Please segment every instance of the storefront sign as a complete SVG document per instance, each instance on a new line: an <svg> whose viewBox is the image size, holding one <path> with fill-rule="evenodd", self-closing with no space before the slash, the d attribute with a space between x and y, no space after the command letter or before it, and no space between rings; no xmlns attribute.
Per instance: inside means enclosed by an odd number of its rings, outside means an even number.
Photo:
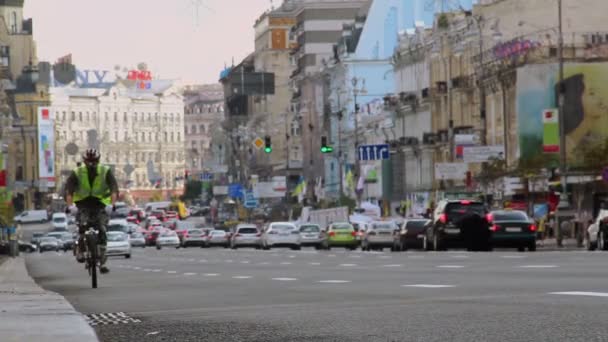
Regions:
<svg viewBox="0 0 608 342"><path fill-rule="evenodd" d="M55 167L54 165L55 157L54 144L55 146L54 129L54 119L52 111L49 107L38 107L38 151L39 173L39 179L42 181L49 182L54 185L55 179Z"/></svg>

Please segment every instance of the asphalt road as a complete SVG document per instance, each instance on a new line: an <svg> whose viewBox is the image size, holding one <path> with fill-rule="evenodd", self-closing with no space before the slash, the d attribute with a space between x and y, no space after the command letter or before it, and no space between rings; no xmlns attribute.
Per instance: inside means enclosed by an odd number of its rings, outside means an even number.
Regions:
<svg viewBox="0 0 608 342"><path fill-rule="evenodd" d="M99 325L95 327L101 341L428 341L608 341L608 253L575 251L526 253L508 252L477 253L455 252L416 252L394 253L298 250L279 250L263 251L189 248L190 249L134 250L132 259L115 258L110 261L111 273L100 278L100 288L92 290L85 269L65 253L30 254L26 259L30 274L45 288L62 294L81 312L114 322L119 318L126 323Z"/></svg>

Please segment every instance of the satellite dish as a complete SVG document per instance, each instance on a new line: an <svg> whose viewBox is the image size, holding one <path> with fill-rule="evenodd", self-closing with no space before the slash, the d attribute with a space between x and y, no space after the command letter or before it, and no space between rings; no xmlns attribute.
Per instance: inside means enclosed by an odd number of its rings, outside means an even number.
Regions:
<svg viewBox="0 0 608 342"><path fill-rule="evenodd" d="M77 154L79 150L78 145L72 142L71 142L67 144L65 148L65 152L69 155L73 156Z"/></svg>

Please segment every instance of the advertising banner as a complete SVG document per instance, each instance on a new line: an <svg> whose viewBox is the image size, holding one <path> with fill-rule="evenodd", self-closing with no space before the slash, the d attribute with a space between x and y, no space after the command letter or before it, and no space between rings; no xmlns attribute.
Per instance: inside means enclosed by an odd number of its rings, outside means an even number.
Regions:
<svg viewBox="0 0 608 342"><path fill-rule="evenodd" d="M486 162L492 159L497 159L501 160L504 159L505 151L503 145L489 145L487 146L468 146L463 148L463 158L465 162L475 163Z"/></svg>
<svg viewBox="0 0 608 342"><path fill-rule="evenodd" d="M466 174L468 170L468 163L435 163L435 178L439 180L462 180L466 178Z"/></svg>
<svg viewBox="0 0 608 342"><path fill-rule="evenodd" d="M559 142L559 132L558 109L547 109L542 112L543 132L543 152L548 153L558 153L560 149Z"/></svg>
<svg viewBox="0 0 608 342"><path fill-rule="evenodd" d="M55 167L54 163L55 157L54 146L55 142L54 137L54 120L53 115L49 107L38 107L38 149L39 171L39 179L46 182L47 185L51 187L55 185Z"/></svg>

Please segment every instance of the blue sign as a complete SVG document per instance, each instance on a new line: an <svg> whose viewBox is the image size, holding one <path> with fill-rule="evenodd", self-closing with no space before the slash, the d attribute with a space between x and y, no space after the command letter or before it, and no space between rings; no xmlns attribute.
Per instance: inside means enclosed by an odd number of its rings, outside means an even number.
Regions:
<svg viewBox="0 0 608 342"><path fill-rule="evenodd" d="M236 183L234 184L230 184L228 188L228 195L232 198L242 198L243 196L243 186L240 184Z"/></svg>
<svg viewBox="0 0 608 342"><path fill-rule="evenodd" d="M390 158L389 145L387 144L379 144L377 145L362 145L358 147L358 156L359 160L365 161L372 160L387 160Z"/></svg>
<svg viewBox="0 0 608 342"><path fill-rule="evenodd" d="M252 208L256 208L259 204L257 197L256 199L253 192L251 191L246 191L245 194L244 207L250 209Z"/></svg>
<svg viewBox="0 0 608 342"><path fill-rule="evenodd" d="M206 182L214 180L213 179L213 174L209 173L201 173L200 175L200 179L202 182Z"/></svg>

